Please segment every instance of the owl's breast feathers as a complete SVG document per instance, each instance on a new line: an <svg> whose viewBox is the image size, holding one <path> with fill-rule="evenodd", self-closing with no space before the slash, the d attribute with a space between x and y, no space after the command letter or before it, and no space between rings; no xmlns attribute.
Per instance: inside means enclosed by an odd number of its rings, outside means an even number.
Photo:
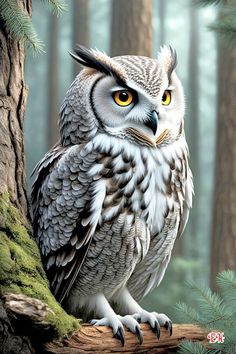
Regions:
<svg viewBox="0 0 236 354"><path fill-rule="evenodd" d="M122 232L121 216L126 215L134 224L146 225L144 232L136 232L136 241L128 243L129 253L125 252L136 261L129 260L129 272L126 276L131 291L137 298L141 297L161 280L164 271L169 260L174 241L183 231L187 220L192 197L192 179L187 160L187 146L183 135L172 144L159 149L140 147L125 141L101 134L99 134L86 144L63 147L58 145L49 152L36 168L36 178L32 193L34 230L53 291L60 302L69 293L94 246L96 235L100 235L99 242L103 243L101 230L108 224L115 230L119 230L121 238L125 236ZM112 251L112 237L109 244L104 245ZM146 278L145 282L140 282L140 278Z"/></svg>

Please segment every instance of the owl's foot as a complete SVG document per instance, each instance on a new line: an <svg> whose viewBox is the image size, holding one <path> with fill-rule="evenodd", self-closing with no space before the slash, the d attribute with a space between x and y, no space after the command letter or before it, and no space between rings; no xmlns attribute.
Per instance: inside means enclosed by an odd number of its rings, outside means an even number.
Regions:
<svg viewBox="0 0 236 354"><path fill-rule="evenodd" d="M132 317L140 323L149 323L154 333L156 333L158 340L160 337L160 326L164 326L169 332L170 336L172 335L172 321L164 314L160 314L156 312L150 312L143 310L142 310L132 316Z"/></svg>
<svg viewBox="0 0 236 354"><path fill-rule="evenodd" d="M143 335L141 330L140 325L137 321L132 315L120 316L118 315L119 320L121 321L123 325L138 337L139 342L140 346L143 342Z"/></svg>
<svg viewBox="0 0 236 354"><path fill-rule="evenodd" d="M101 319L93 319L90 321L89 321L92 325L97 326L107 326L112 328L113 333L114 337L121 341L122 346L124 346L125 342L125 334L124 329L122 323L118 318L118 316L114 316L110 318L106 317L105 317Z"/></svg>

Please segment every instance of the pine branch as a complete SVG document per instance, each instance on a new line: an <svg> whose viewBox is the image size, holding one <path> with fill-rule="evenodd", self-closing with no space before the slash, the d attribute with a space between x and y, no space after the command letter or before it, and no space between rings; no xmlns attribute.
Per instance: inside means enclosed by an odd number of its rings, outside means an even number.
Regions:
<svg viewBox="0 0 236 354"><path fill-rule="evenodd" d="M224 0L193 0L193 4L198 6L202 6L206 7L204 6L215 5L223 5L227 2Z"/></svg>
<svg viewBox="0 0 236 354"><path fill-rule="evenodd" d="M180 303L177 303L176 307L178 314L178 319L183 322L190 323L198 324L200 323L199 318L200 320L199 315L195 309L182 302L178 302Z"/></svg>
<svg viewBox="0 0 236 354"><path fill-rule="evenodd" d="M51 11L56 14L59 15L67 9L66 5L63 0L40 0L42 1L46 3L47 3L48 6Z"/></svg>
<svg viewBox="0 0 236 354"><path fill-rule="evenodd" d="M223 41L225 41L230 45L234 47L235 45L236 47L236 6L227 7L223 10L221 16L212 23L209 27L210 29L215 31Z"/></svg>
<svg viewBox="0 0 236 354"><path fill-rule="evenodd" d="M197 342L186 341L182 341L180 345L180 350L176 353L181 354L220 354L220 351L216 349L217 350L210 350L203 346L201 343Z"/></svg>
<svg viewBox="0 0 236 354"><path fill-rule="evenodd" d="M227 270L218 274L216 281L222 293L224 299L231 304L232 302L236 303L236 275L233 271Z"/></svg>
<svg viewBox="0 0 236 354"><path fill-rule="evenodd" d="M194 282L190 283L189 284L190 289L196 293L198 298L198 304L200 308L202 311L202 315L201 317L203 321L203 317L205 322L201 321L206 327L210 328L216 324L216 322L218 322L224 320L228 320L230 317L230 313L228 313L223 303L223 299L221 298L216 294L212 293L212 292L209 288L197 286Z"/></svg>
<svg viewBox="0 0 236 354"><path fill-rule="evenodd" d="M15 39L20 41L35 52L39 52L43 51L43 46L41 41L39 40L34 28L31 20L27 13L22 9L21 10L16 1L17 0L0 0L0 17L4 20L6 28L9 32Z"/></svg>

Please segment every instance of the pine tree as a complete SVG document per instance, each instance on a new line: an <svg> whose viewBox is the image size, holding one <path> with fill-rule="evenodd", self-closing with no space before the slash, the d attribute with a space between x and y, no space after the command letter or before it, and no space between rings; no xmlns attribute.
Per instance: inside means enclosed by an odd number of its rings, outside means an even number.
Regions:
<svg viewBox="0 0 236 354"><path fill-rule="evenodd" d="M17 0L0 0L0 17L5 23L5 27L14 38L15 39L21 41L25 46L29 48L35 52L43 51L43 42L39 39L32 23L32 21L28 13L21 8ZM59 15L65 9L65 5L63 0L41 0L46 3L51 11Z"/></svg>
<svg viewBox="0 0 236 354"><path fill-rule="evenodd" d="M220 16L208 27L216 32L220 39L227 43L231 46L236 46L236 0L193 0L196 5L208 6L209 5L217 5L220 11Z"/></svg>
<svg viewBox="0 0 236 354"><path fill-rule="evenodd" d="M203 286L199 286L194 283L190 283L189 287L195 295L196 301L196 307L191 307L183 303L179 303L177 306L179 320L200 325L206 332L206 334L213 331L224 333L224 343L209 343L206 348L203 344L186 341L182 342L180 346L179 354L235 354L236 352L236 287L236 273L232 271L228 270L219 273L216 280L220 291L220 295L213 292L208 288Z"/></svg>

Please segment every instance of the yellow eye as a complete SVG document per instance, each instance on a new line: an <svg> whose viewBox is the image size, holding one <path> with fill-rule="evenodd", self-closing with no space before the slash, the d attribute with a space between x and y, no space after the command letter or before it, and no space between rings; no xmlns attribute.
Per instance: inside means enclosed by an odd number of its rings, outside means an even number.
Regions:
<svg viewBox="0 0 236 354"><path fill-rule="evenodd" d="M116 91L113 95L113 98L116 104L124 107L129 105L133 102L134 98L133 94L130 91L126 90L118 90L120 91Z"/></svg>
<svg viewBox="0 0 236 354"><path fill-rule="evenodd" d="M165 90L163 95L162 98L162 104L166 106L170 104L171 100L171 95L170 91L166 90Z"/></svg>

